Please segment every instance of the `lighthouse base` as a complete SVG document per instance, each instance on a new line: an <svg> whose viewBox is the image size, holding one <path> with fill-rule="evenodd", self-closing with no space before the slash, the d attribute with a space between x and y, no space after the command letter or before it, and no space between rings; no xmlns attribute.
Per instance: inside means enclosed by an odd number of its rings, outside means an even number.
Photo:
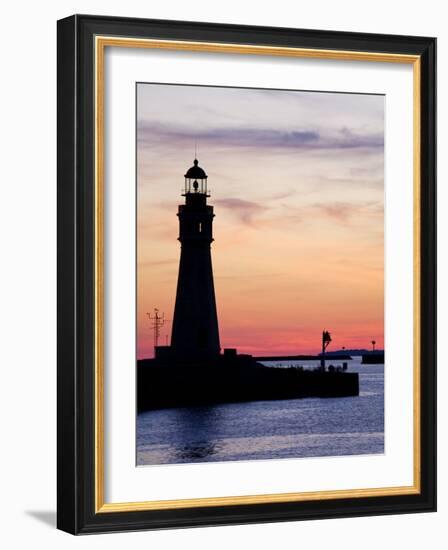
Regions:
<svg viewBox="0 0 448 550"><path fill-rule="evenodd" d="M353 396L359 395L359 374L339 371L306 370L298 367L280 368L267 367L257 362L251 355L238 355L234 353L226 353L207 361L188 359L183 361L158 358L138 361L137 368L137 406L139 411L154 409L209 405L223 403L268 400L283 400L310 397L323 397L327 398Z"/></svg>

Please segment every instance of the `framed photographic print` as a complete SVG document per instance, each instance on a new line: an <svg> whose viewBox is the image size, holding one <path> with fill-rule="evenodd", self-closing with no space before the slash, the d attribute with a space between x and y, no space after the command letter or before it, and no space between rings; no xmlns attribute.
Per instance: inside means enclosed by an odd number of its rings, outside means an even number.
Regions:
<svg viewBox="0 0 448 550"><path fill-rule="evenodd" d="M436 507L435 393L435 39L430 38L89 16L81 15L58 21L58 527L73 534L431 511Z"/></svg>

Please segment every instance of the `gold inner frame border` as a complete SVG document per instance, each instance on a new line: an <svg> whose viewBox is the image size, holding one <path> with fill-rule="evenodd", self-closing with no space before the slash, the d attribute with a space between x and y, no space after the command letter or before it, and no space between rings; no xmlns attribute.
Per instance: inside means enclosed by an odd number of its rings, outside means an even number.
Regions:
<svg viewBox="0 0 448 550"><path fill-rule="evenodd" d="M95 207L95 260L95 317L94 321L95 333L94 375L95 385L95 458L94 462L95 492L95 513L100 513L178 509L185 508L308 501L419 494L421 490L421 428L420 417L421 399L420 376L421 371L420 356L420 243L421 235L420 204L420 179L421 151L420 136L421 114L421 56L384 53L266 46L203 42L132 38L112 36L96 36L94 44L95 74ZM413 64L413 70L413 283L414 308L413 313L413 464L413 485L375 488L233 496L132 502L106 503L104 499L104 279L104 56L106 47L140 48L215 53L224 53L323 59Z"/></svg>

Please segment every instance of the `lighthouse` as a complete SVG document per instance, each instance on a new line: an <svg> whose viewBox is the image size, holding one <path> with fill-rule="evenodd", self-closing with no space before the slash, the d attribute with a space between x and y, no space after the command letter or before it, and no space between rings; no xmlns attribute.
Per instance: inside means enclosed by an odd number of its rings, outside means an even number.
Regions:
<svg viewBox="0 0 448 550"><path fill-rule="evenodd" d="M206 202L209 197L206 172L199 166L198 160L194 159L193 167L189 168L184 177L184 186L182 195L186 201L178 207L179 233L178 239L181 247L177 287L171 339L171 352L181 361L199 361L216 358L220 353L220 345L211 253L211 245L213 241L213 230L214 208Z"/></svg>

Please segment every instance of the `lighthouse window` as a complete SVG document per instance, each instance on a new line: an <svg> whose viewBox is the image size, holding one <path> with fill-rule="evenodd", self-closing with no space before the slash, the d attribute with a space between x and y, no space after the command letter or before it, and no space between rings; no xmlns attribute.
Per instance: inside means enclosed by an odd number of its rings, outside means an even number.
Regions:
<svg viewBox="0 0 448 550"><path fill-rule="evenodd" d="M203 232L202 231L202 224L203 223L199 222L199 227L198 225L199 233Z"/></svg>

